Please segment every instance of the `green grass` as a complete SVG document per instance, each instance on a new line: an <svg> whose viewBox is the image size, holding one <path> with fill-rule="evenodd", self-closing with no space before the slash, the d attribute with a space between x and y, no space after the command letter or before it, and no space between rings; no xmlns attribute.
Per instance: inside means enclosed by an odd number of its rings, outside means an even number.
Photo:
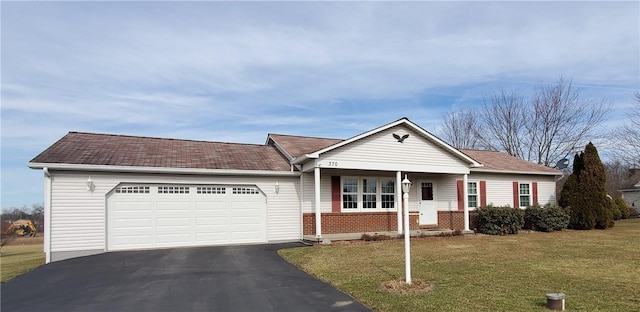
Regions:
<svg viewBox="0 0 640 312"><path fill-rule="evenodd" d="M640 219L618 221L614 228L606 230L578 231L569 230L551 233L533 232L507 236L493 236L475 235L459 237L417 239L411 241L412 278L432 282L437 286L434 292L417 295L393 295L377 290L379 284L386 281L404 278L404 244L401 240L288 249L278 251L282 256L305 271L333 285L377 311L547 311L545 293L562 292L566 294L566 308L570 311L640 311Z"/></svg>
<svg viewBox="0 0 640 312"><path fill-rule="evenodd" d="M44 264L45 260L45 255L43 251L43 245L39 244L34 244L32 245L15 245L5 246L0 249L0 271L1 283L5 283L13 278L32 270Z"/></svg>

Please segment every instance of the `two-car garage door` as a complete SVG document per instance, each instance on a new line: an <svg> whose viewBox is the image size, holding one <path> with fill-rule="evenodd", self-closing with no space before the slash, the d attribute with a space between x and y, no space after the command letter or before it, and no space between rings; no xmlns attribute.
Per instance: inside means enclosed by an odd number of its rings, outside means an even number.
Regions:
<svg viewBox="0 0 640 312"><path fill-rule="evenodd" d="M257 243L266 242L266 197L256 186L194 185L140 185L120 185L109 195L107 211L108 216L107 239L108 250L120 250L152 248Z"/></svg>

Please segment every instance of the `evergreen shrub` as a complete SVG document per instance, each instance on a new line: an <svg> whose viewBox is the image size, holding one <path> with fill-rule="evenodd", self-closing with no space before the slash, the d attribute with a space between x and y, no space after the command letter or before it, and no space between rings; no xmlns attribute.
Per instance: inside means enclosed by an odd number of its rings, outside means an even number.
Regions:
<svg viewBox="0 0 640 312"><path fill-rule="evenodd" d="M560 206L547 204L543 206L537 205L528 207L524 212L524 217L525 223L524 228L533 230L546 232L557 231L567 228L569 221L569 212Z"/></svg>
<svg viewBox="0 0 640 312"><path fill-rule="evenodd" d="M481 233L493 235L497 235L516 234L524 225L524 211L520 209L510 207L509 205L503 206L490 206L492 205L481 208L478 209L478 229Z"/></svg>

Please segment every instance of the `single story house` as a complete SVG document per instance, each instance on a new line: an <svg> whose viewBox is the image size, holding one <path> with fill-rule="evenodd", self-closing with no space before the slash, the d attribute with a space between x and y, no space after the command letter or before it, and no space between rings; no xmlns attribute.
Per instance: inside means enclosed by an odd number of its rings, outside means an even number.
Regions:
<svg viewBox="0 0 640 312"><path fill-rule="evenodd" d="M401 180L406 176L414 183L409 197L410 229L429 227L470 230L470 211L487 204L506 205L521 208L537 203L555 203L555 183L560 171L516 158L500 152L456 149L407 119L403 118L345 140L274 134L269 134L264 145L242 144L70 132L28 163L29 168L44 170L45 250L47 262L110 251L176 247L296 241L306 236L321 238L327 234L389 231L403 233Z"/></svg>
<svg viewBox="0 0 640 312"><path fill-rule="evenodd" d="M626 203L630 209L633 209L640 213L640 180L639 182L633 185L633 187L620 190L621 196ZM634 214L638 214L636 213L631 213Z"/></svg>

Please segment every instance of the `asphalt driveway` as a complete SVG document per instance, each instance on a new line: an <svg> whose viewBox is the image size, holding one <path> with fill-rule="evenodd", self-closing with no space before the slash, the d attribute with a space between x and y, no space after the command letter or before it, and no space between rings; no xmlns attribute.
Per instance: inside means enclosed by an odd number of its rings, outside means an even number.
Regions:
<svg viewBox="0 0 640 312"><path fill-rule="evenodd" d="M14 279L1 286L1 311L11 311L371 311L369 309L333 287L314 278L285 261L275 252L279 249L304 245L293 243L261 245L188 248L108 253L51 263Z"/></svg>

